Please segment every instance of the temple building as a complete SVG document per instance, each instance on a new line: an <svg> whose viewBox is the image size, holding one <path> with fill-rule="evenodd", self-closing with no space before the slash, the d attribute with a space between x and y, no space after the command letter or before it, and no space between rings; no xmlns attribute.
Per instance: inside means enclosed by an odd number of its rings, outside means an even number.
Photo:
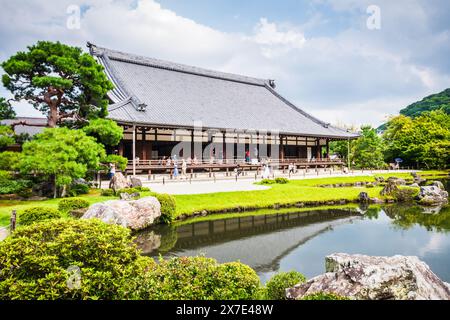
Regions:
<svg viewBox="0 0 450 320"><path fill-rule="evenodd" d="M135 159L137 166L156 164L162 157L195 158L204 161L221 161L221 163L234 163L248 156L253 159L268 157L281 162L286 161L305 162L329 160L329 142L335 140L347 140L357 138L357 135L335 127L316 118L294 105L275 91L275 84L273 80L260 79L198 68L136 55L104 48L88 43L90 52L104 68L107 75L115 87L108 95L111 102L108 117L125 128L124 138L116 151L131 160Z"/></svg>

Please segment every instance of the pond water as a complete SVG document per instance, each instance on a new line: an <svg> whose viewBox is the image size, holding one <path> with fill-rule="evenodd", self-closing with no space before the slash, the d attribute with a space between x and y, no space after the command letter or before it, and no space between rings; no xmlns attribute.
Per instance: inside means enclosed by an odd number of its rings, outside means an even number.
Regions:
<svg viewBox="0 0 450 320"><path fill-rule="evenodd" d="M309 278L324 273L324 259L326 255L338 252L384 256L391 256L396 254L417 256L428 264L431 268L442 280L450 282L450 206L431 210L415 206L395 205L386 206L354 207L338 207L324 210L314 209L295 209L288 212L256 213L252 216L204 221L193 221L175 226L158 226L137 235L137 242L146 255L155 257L186 256L204 255L225 262L239 260L255 269L263 282L267 281L275 272L297 270Z"/></svg>

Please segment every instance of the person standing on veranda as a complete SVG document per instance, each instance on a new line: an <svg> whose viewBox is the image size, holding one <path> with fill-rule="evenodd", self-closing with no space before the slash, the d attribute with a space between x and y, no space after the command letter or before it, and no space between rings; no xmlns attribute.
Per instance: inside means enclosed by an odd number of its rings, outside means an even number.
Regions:
<svg viewBox="0 0 450 320"><path fill-rule="evenodd" d="M109 188L113 187L112 186L113 179L115 175L116 171L115 164L110 162L109 167L108 177L110 181L109 184Z"/></svg>
<svg viewBox="0 0 450 320"><path fill-rule="evenodd" d="M182 164L182 177L186 179L187 181L187 163L185 159L183 157Z"/></svg>

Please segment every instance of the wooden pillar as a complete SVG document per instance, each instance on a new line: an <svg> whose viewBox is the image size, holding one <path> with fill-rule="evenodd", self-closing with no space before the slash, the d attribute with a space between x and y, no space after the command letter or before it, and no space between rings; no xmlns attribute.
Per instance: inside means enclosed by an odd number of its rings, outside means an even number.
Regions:
<svg viewBox="0 0 450 320"><path fill-rule="evenodd" d="M284 151L284 147L283 136L281 135L279 136L280 144L280 158L282 162L284 159L285 152Z"/></svg>
<svg viewBox="0 0 450 320"><path fill-rule="evenodd" d="M137 126L133 125L132 143L132 152L133 160L132 158L133 168L133 178L136 174L136 127Z"/></svg>
<svg viewBox="0 0 450 320"><path fill-rule="evenodd" d="M147 150L146 139L146 129L144 128L142 128L142 138L141 142L142 150L142 160L147 160L148 158Z"/></svg>
<svg viewBox="0 0 450 320"><path fill-rule="evenodd" d="M124 143L122 139L119 144L119 155L122 156L123 156L124 148Z"/></svg>
<svg viewBox="0 0 450 320"><path fill-rule="evenodd" d="M326 147L327 159L330 159L330 152L329 139L327 139L326 142Z"/></svg>
<svg viewBox="0 0 450 320"><path fill-rule="evenodd" d="M321 159L321 151L320 140L318 137L316 140L316 158L317 160Z"/></svg>
<svg viewBox="0 0 450 320"><path fill-rule="evenodd" d="M226 139L226 133L224 130L222 133L223 137L222 141L223 145L222 148L223 146L222 154L223 152L223 162L225 165L227 156Z"/></svg>
<svg viewBox="0 0 450 320"><path fill-rule="evenodd" d="M195 155L194 152L195 143L194 140L194 130L191 130L191 159L193 159Z"/></svg>

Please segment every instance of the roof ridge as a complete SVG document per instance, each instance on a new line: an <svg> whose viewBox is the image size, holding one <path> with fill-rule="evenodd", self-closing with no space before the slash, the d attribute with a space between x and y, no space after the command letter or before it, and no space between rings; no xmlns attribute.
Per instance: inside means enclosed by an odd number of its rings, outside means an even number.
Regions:
<svg viewBox="0 0 450 320"><path fill-rule="evenodd" d="M177 63L165 60L157 59L135 54L128 53L120 51L97 46L88 42L88 46L90 50L91 55L98 56L107 56L109 59L136 64L157 68L191 74L201 76L213 78L230 81L238 82L255 85L264 86L268 84L270 80L266 79L252 77L219 71Z"/></svg>
<svg viewBox="0 0 450 320"><path fill-rule="evenodd" d="M300 113L309 119L326 128L332 128L343 132L348 133L348 131L342 129L334 126L317 118L298 107L285 98L271 87L270 86L266 86L266 87L269 91L280 99L293 109L298 112Z"/></svg>

